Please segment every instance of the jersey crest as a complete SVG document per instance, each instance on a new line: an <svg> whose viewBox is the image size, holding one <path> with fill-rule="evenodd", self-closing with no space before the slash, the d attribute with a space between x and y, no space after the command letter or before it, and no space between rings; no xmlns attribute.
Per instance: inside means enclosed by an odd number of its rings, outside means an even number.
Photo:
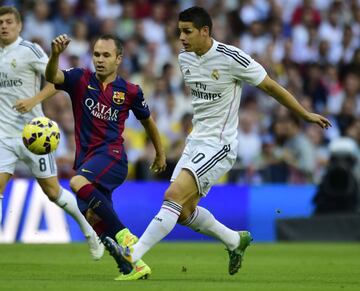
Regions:
<svg viewBox="0 0 360 291"><path fill-rule="evenodd" d="M118 105L120 105L124 103L125 99L125 94L124 92L116 91L115 91L112 98L114 103Z"/></svg>
<svg viewBox="0 0 360 291"><path fill-rule="evenodd" d="M16 58L12 59L11 63L10 63L12 68L15 69L17 65L16 59L14 59Z"/></svg>
<svg viewBox="0 0 360 291"><path fill-rule="evenodd" d="M217 69L214 69L211 74L211 78L214 80L219 80L220 77L219 72Z"/></svg>

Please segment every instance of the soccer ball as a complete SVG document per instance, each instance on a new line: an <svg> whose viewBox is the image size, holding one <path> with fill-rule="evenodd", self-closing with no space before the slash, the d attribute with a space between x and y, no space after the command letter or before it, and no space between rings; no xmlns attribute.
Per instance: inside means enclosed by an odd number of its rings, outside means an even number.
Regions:
<svg viewBox="0 0 360 291"><path fill-rule="evenodd" d="M23 142L26 148L33 153L38 155L42 155L50 153L56 150L58 146L60 138L60 132L58 126L56 122L46 117L36 117L26 124L23 130L22 136Z"/></svg>

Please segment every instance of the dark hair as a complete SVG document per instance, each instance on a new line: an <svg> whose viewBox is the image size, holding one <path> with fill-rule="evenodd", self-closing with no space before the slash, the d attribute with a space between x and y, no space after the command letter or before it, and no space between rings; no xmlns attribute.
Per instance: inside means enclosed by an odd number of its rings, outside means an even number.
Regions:
<svg viewBox="0 0 360 291"><path fill-rule="evenodd" d="M122 55L123 53L123 47L122 42L119 37L116 36L111 34L103 34L105 35L101 35L97 40L113 40L115 44L116 48L116 54L118 55Z"/></svg>
<svg viewBox="0 0 360 291"><path fill-rule="evenodd" d="M21 18L20 14L16 8L12 6L3 6L1 7L0 8L0 16L7 14L12 14L14 15L16 20L18 23L21 22Z"/></svg>
<svg viewBox="0 0 360 291"><path fill-rule="evenodd" d="M179 13L179 21L186 22L192 22L195 28L200 29L205 26L209 26L209 33L211 36L212 28L212 22L211 18L209 14L206 10L201 7L195 6L192 7L187 9Z"/></svg>

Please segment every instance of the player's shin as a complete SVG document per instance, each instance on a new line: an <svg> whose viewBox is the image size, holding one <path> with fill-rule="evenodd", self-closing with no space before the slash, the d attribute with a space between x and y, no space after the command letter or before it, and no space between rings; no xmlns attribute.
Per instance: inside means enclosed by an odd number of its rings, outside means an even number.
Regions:
<svg viewBox="0 0 360 291"><path fill-rule="evenodd" d="M153 219L137 243L133 247L133 251L131 255L131 258L133 262L137 261L151 248L157 243L163 239L175 226L182 210L182 206L175 202L165 200L159 212Z"/></svg>
<svg viewBox="0 0 360 291"><path fill-rule="evenodd" d="M110 201L98 190L91 184L87 184L80 189L77 193L78 197L82 200L87 203L89 208L97 215L102 219L102 223L100 228L94 228L100 230L105 231L104 235L112 237L114 239L117 232L125 228L119 219Z"/></svg>
<svg viewBox="0 0 360 291"><path fill-rule="evenodd" d="M239 244L239 236L238 232L230 229L219 222L215 218L208 210L202 207L197 206L195 210L191 216L185 221L180 224L182 224L189 227L194 230L203 234L210 236L219 240L223 242L229 250L235 249Z"/></svg>
<svg viewBox="0 0 360 291"><path fill-rule="evenodd" d="M80 211L78 207L76 199L73 194L72 194L67 190L63 188L60 188L60 192L58 197L56 201L54 201L58 206L62 208L76 220L80 227L85 237L86 237L90 236L93 232L93 230Z"/></svg>

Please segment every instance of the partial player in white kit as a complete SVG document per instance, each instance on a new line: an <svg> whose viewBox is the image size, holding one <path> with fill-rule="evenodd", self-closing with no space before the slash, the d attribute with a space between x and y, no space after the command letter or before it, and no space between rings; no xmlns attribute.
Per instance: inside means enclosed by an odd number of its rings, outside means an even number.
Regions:
<svg viewBox="0 0 360 291"><path fill-rule="evenodd" d="M1 221L3 193L7 183L14 173L17 161L22 160L28 165L32 173L36 178L43 191L49 199L70 214L78 223L88 242L92 256L96 261L102 257L105 247L100 243L94 231L80 211L75 198L70 192L59 185L55 160L53 154L43 155L35 155L26 149L22 141L22 131L26 123L35 117L44 116L40 102L54 95L56 91L52 84L47 84L40 92L41 77L45 72L48 58L44 51L36 44L24 40L19 36L22 26L21 18L15 7L3 6L0 10L0 221Z"/></svg>
<svg viewBox="0 0 360 291"><path fill-rule="evenodd" d="M206 209L197 205L201 197L206 195L213 184L233 166L236 156L235 152L239 109L241 92L244 82L256 86L274 98L304 120L317 124L323 128L331 126L330 122L323 116L306 111L289 92L269 77L263 67L249 56L236 47L217 42L211 36L212 22L208 13L202 7L192 7L180 13L178 26L180 34L180 38L185 50L180 53L179 58L180 67L186 83L190 87L192 96L192 104L194 108L193 129L187 140L183 154L174 171L171 184L166 191L164 201L161 208L137 243L132 247L118 247L119 257L125 267L132 266L138 260L153 246L163 238L179 223L187 226L196 231L217 239L224 243L228 251L229 257L228 271L231 276L239 270L246 249L252 239L251 234L247 231L233 231L222 224Z"/></svg>

